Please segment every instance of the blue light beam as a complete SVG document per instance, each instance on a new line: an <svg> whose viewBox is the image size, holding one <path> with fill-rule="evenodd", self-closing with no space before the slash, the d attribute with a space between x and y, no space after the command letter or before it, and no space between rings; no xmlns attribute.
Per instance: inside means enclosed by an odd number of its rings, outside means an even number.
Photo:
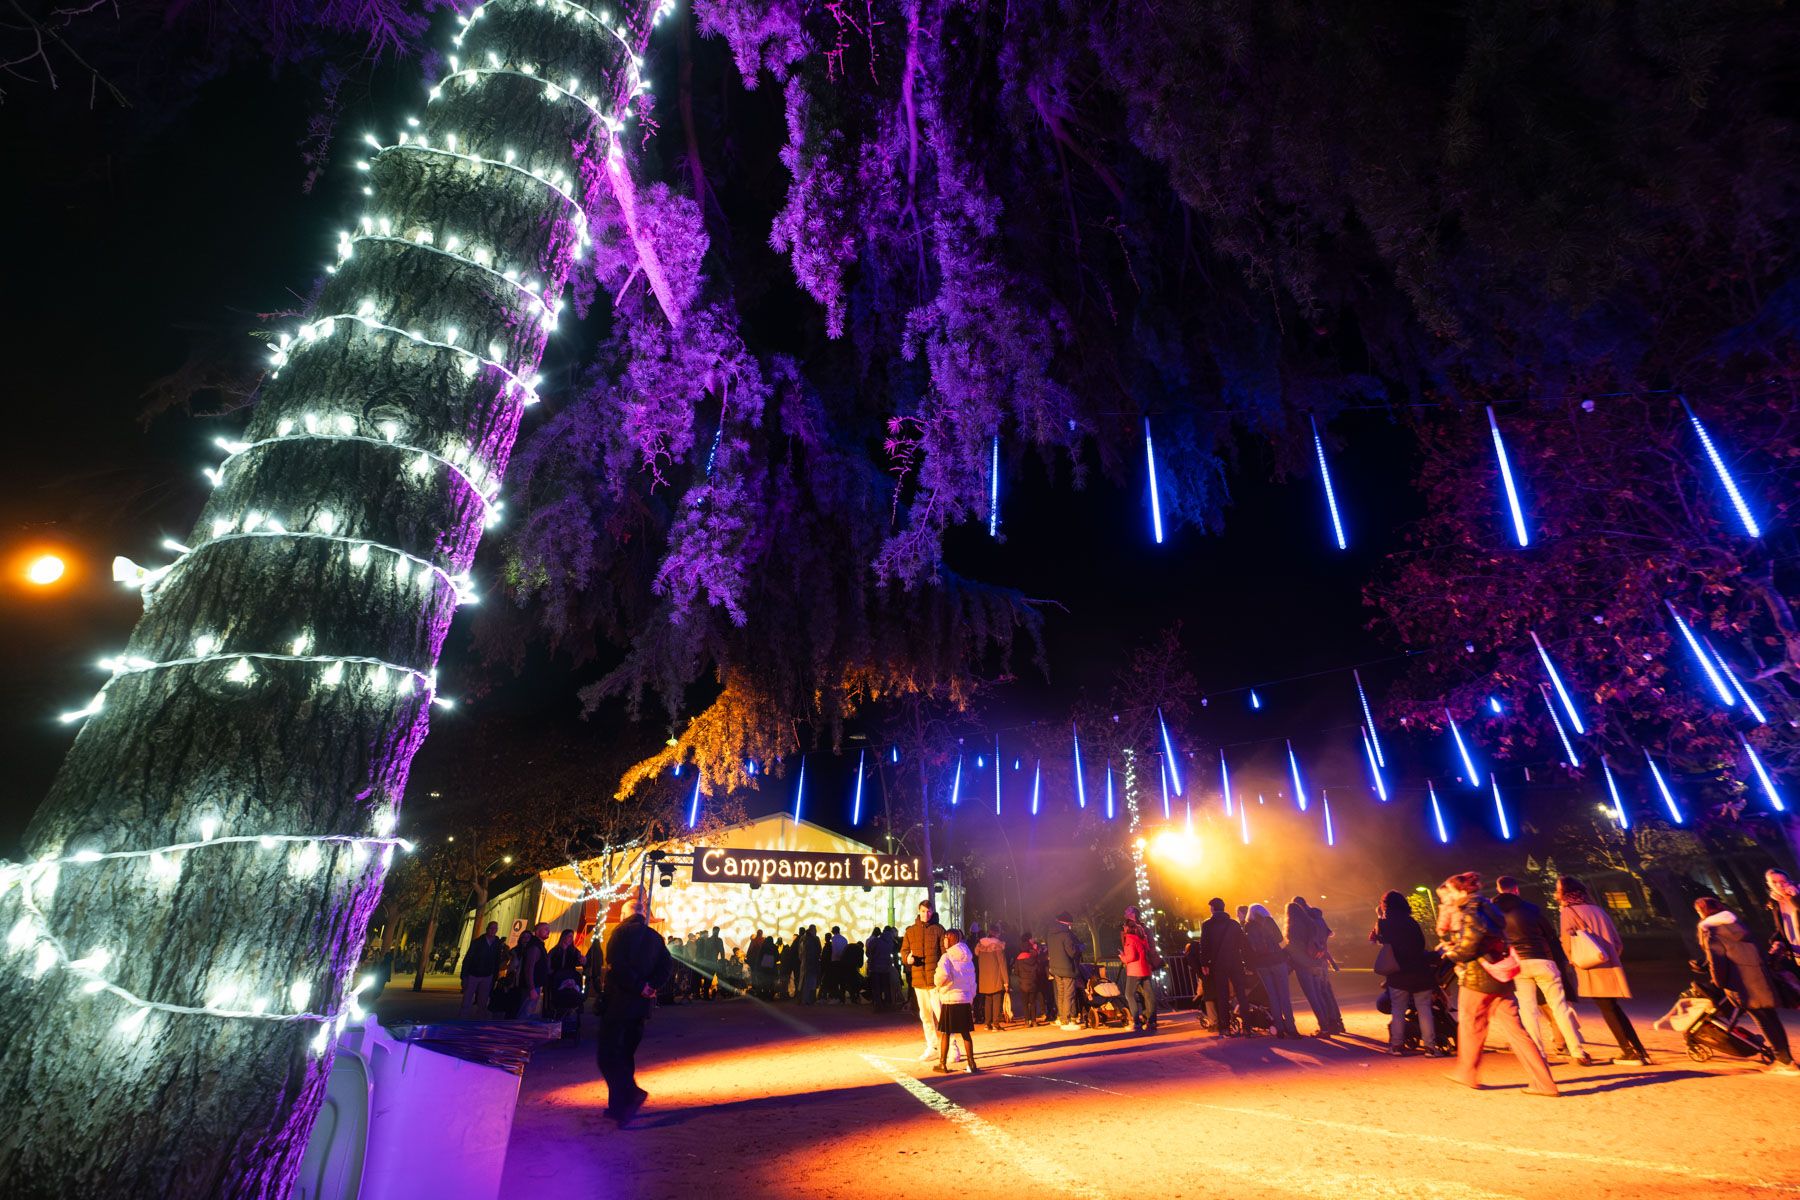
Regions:
<svg viewBox="0 0 1800 1200"><path fill-rule="evenodd" d="M1456 747L1465 769L1465 778L1471 788L1479 789L1479 775L1473 762L1472 757L1456 723L1447 708L1445 714Z"/></svg>
<svg viewBox="0 0 1800 1200"><path fill-rule="evenodd" d="M1684 824L1684 816L1662 773L1646 751L1645 758L1656 787L1664 802L1673 823L1679 825Z"/></svg>
<svg viewBox="0 0 1800 1200"><path fill-rule="evenodd" d="M1701 667L1708 680L1726 707L1735 707L1737 698L1721 677L1687 622L1669 601L1665 600L1665 604L1678 627L1692 654Z"/></svg>
<svg viewBox="0 0 1800 1200"><path fill-rule="evenodd" d="M1450 840L1440 802L1432 782L1428 780L1427 784L1429 801L1437 836L1440 844L1448 844Z"/></svg>
<svg viewBox="0 0 1800 1200"><path fill-rule="evenodd" d="M805 756L802 754L798 773L795 797L794 818L796 822L800 821L803 803L805 775Z"/></svg>
<svg viewBox="0 0 1800 1200"><path fill-rule="evenodd" d="M1299 810L1303 814L1307 809L1307 800L1296 755L1291 744L1291 740L1287 740L1286 745L1291 775Z"/></svg>
<svg viewBox="0 0 1800 1200"><path fill-rule="evenodd" d="M691 798L687 824L689 829L696 828L699 813L701 798L701 785L703 778L703 773L697 771L694 789Z"/></svg>
<svg viewBox="0 0 1800 1200"><path fill-rule="evenodd" d="M1030 812L1031 817L1036 817L1039 811L1040 795L1042 775L1041 759L1035 763Z"/></svg>
<svg viewBox="0 0 1800 1200"><path fill-rule="evenodd" d="M1073 754L1075 782L1079 809L1085 810L1085 785L1084 781L1078 727L1072 723Z"/></svg>
<svg viewBox="0 0 1800 1200"><path fill-rule="evenodd" d="M1740 734L1740 741L1751 765L1773 809L1778 812L1787 812L1786 808L1780 793L1762 761L1752 746Z"/></svg>
<svg viewBox="0 0 1800 1200"><path fill-rule="evenodd" d="M1161 786L1161 796L1165 822L1171 818L1168 770L1168 760L1164 758L1159 761L1159 775Z"/></svg>
<svg viewBox="0 0 1800 1200"><path fill-rule="evenodd" d="M1551 683L1554 687L1570 719L1571 725L1577 735L1584 735L1586 731L1582 719L1549 654L1536 631L1532 630L1530 634Z"/></svg>
<svg viewBox="0 0 1800 1200"><path fill-rule="evenodd" d="M863 789L864 766L866 750L859 750L859 755L853 803L852 825L860 825L860 817Z"/></svg>
<svg viewBox="0 0 1800 1200"><path fill-rule="evenodd" d="M963 761L962 757L959 753L953 778L953 784L949 802L952 809L959 804L960 783Z"/></svg>
<svg viewBox="0 0 1800 1200"><path fill-rule="evenodd" d="M1603 773L1614 809L1614 816L1622 830L1630 828L1629 816L1614 776L1606 759L1603 756L1601 762Z"/></svg>
<svg viewBox="0 0 1800 1200"><path fill-rule="evenodd" d="M1389 799L1385 786L1380 767L1366 728L1363 729L1362 736L1366 759L1370 768L1375 789L1379 799L1382 803L1386 803Z"/></svg>
<svg viewBox="0 0 1800 1200"><path fill-rule="evenodd" d="M1705 452L1719 477L1748 535L1752 538L1760 538L1761 531L1738 487L1708 432L1684 397L1681 402Z"/></svg>
<svg viewBox="0 0 1800 1200"><path fill-rule="evenodd" d="M1540 684L1540 693L1556 732L1568 757L1568 763L1573 768L1581 768L1581 761L1558 715L1555 704L1551 699L1547 685Z"/></svg>
<svg viewBox="0 0 1800 1200"><path fill-rule="evenodd" d="M1328 794L1322 790L1321 799L1324 825L1325 839L1328 847L1334 847L1336 843L1335 834Z"/></svg>
<svg viewBox="0 0 1800 1200"><path fill-rule="evenodd" d="M1144 421L1145 443L1148 472L1148 485L1153 525L1154 542L1160 546L1164 541L1164 532L1160 502L1156 461L1149 418L1145 416Z"/></svg>
<svg viewBox="0 0 1800 1200"><path fill-rule="evenodd" d="M1221 747L1220 754L1220 767L1225 816L1230 817L1233 813L1233 804L1230 777L1224 751Z"/></svg>
<svg viewBox="0 0 1800 1200"><path fill-rule="evenodd" d="M1335 538L1336 545L1339 550L1347 550L1347 540L1321 436L1315 418L1309 416L1321 479Z"/></svg>
<svg viewBox="0 0 1800 1200"><path fill-rule="evenodd" d="M1517 543L1521 547L1528 547L1530 539L1504 441L1498 426L1493 408L1490 404L1486 410L1501 476L1507 497Z"/></svg>
<svg viewBox="0 0 1800 1200"><path fill-rule="evenodd" d="M1511 840L1512 834L1503 799L1495 776L1490 774L1491 787L1500 826L1501 834L1504 840Z"/></svg>
<svg viewBox="0 0 1800 1200"><path fill-rule="evenodd" d="M1113 770L1109 760L1106 771L1105 806L1105 816L1108 821L1113 820L1115 815L1114 784Z"/></svg>
<svg viewBox="0 0 1800 1200"><path fill-rule="evenodd" d="M1175 795L1182 796L1184 791L1178 765L1169 732L1160 707L1158 707L1157 712L1169 772Z"/></svg>
<svg viewBox="0 0 1800 1200"><path fill-rule="evenodd" d="M1377 728L1372 716L1371 708L1358 670L1353 670L1353 676L1359 694L1359 698L1365 718L1365 734L1372 747L1375 764L1385 769L1385 757L1379 739Z"/></svg>
<svg viewBox="0 0 1800 1200"><path fill-rule="evenodd" d="M1749 713L1758 724L1768 724L1767 718L1729 664L1711 643L1709 639L1702 640Z"/></svg>
<svg viewBox="0 0 1800 1200"><path fill-rule="evenodd" d="M990 536L997 538L999 513L999 487L1000 443L999 434L995 433L992 439L988 525Z"/></svg>

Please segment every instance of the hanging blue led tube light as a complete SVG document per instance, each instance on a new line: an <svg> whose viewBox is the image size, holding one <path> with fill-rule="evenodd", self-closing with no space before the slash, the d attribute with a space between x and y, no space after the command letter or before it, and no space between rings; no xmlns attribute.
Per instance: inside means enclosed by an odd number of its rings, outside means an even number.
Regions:
<svg viewBox="0 0 1800 1200"><path fill-rule="evenodd" d="M1517 542L1520 547L1527 547L1530 541L1521 504L1512 473L1506 448L1491 404L1486 410L1501 476L1506 493Z"/></svg>
<svg viewBox="0 0 1800 1200"><path fill-rule="evenodd" d="M1041 759L1035 763L1030 811L1030 815L1034 817L1038 815L1040 798L1042 772Z"/></svg>
<svg viewBox="0 0 1800 1200"><path fill-rule="evenodd" d="M1673 823L1679 825L1684 824L1684 817L1676 800L1665 780L1662 773L1646 750L1645 758L1657 789L1664 802Z"/></svg>
<svg viewBox="0 0 1800 1200"><path fill-rule="evenodd" d="M796 822L800 821L803 803L806 761L804 753L800 760L795 797L794 818Z"/></svg>
<svg viewBox="0 0 1800 1200"><path fill-rule="evenodd" d="M860 824L860 813L862 800L864 768L866 749L859 751L858 763L853 803L852 826Z"/></svg>
<svg viewBox="0 0 1800 1200"><path fill-rule="evenodd" d="M1168 763L1166 758L1160 758L1159 763L1159 776L1161 787L1161 795L1163 812L1165 821L1168 821L1171 817L1170 799L1168 773Z"/></svg>
<svg viewBox="0 0 1800 1200"><path fill-rule="evenodd" d="M1347 540L1329 469L1328 463L1315 417L1309 416L1319 470L1337 548L1343 550L1347 549Z"/></svg>
<svg viewBox="0 0 1800 1200"><path fill-rule="evenodd" d="M1000 752L1000 742L997 734L995 740L995 767L994 771L995 789L995 812L998 817L1001 813L1002 763Z"/></svg>
<svg viewBox="0 0 1800 1200"><path fill-rule="evenodd" d="M1079 809L1085 810L1085 787L1080 747L1078 726L1072 723L1072 736L1075 783Z"/></svg>
<svg viewBox="0 0 1800 1200"><path fill-rule="evenodd" d="M1614 815L1622 830L1630 828L1630 820L1621 794L1607 760L1602 756L1601 764L1609 795L1613 805Z"/></svg>
<svg viewBox="0 0 1800 1200"><path fill-rule="evenodd" d="M960 784L963 762L963 757L959 753L955 769L949 803L952 808L957 807L959 803Z"/></svg>
<svg viewBox="0 0 1800 1200"><path fill-rule="evenodd" d="M1325 839L1328 847L1335 847L1335 833L1329 801L1328 792L1322 791L1321 800L1323 816Z"/></svg>
<svg viewBox="0 0 1800 1200"><path fill-rule="evenodd" d="M1388 802L1388 795L1386 791L1380 765L1378 761L1366 727L1362 730L1362 740L1375 789L1379 799L1383 803Z"/></svg>
<svg viewBox="0 0 1800 1200"><path fill-rule="evenodd" d="M999 433L994 433L992 440L988 525L990 536L997 538L999 510L999 484L1000 444Z"/></svg>
<svg viewBox="0 0 1800 1200"><path fill-rule="evenodd" d="M1752 538L1761 538L1760 529L1729 470L1708 432L1684 397L1681 403L1697 435L1748 535Z"/></svg>
<svg viewBox="0 0 1800 1200"><path fill-rule="evenodd" d="M1536 631L1532 630L1530 634L1549 679L1556 691L1570 719L1571 724L1576 734L1585 734L1586 730L1580 715L1551 658Z"/></svg>
<svg viewBox="0 0 1800 1200"><path fill-rule="evenodd" d="M1665 604L1676 623L1693 656L1698 663L1723 704L1727 707L1734 707L1738 700L1720 676L1706 652L1702 647L1687 622L1669 601L1665 600Z"/></svg>
<svg viewBox="0 0 1800 1200"><path fill-rule="evenodd" d="M1241 838L1244 845L1249 845L1251 840L1248 824L1248 805L1240 805L1238 813L1240 821Z"/></svg>
<svg viewBox="0 0 1800 1200"><path fill-rule="evenodd" d="M1711 643L1709 639L1703 639L1705 646L1754 720L1759 724L1768 724L1767 718L1729 664Z"/></svg>
<svg viewBox="0 0 1800 1200"><path fill-rule="evenodd" d="M1181 796L1184 792L1178 765L1169 732L1160 707L1158 707L1157 712L1166 759L1175 795Z"/></svg>
<svg viewBox="0 0 1800 1200"><path fill-rule="evenodd" d="M897 744L893 744L890 753L890 762L897 764L900 758Z"/></svg>
<svg viewBox="0 0 1800 1200"><path fill-rule="evenodd" d="M688 815L687 826L691 829L696 827L699 813L701 797L701 786L703 779L703 772L697 772Z"/></svg>
<svg viewBox="0 0 1800 1200"><path fill-rule="evenodd" d="M1786 812L1785 804L1774 782L1754 748L1740 735L1741 744L1772 808L1777 812Z"/></svg>
<svg viewBox="0 0 1800 1200"><path fill-rule="evenodd" d="M1307 800L1296 756L1290 739L1286 741L1287 755L1289 761L1291 777L1293 782L1299 811L1303 813L1307 810Z"/></svg>
<svg viewBox="0 0 1800 1200"><path fill-rule="evenodd" d="M1153 525L1154 542L1159 545L1164 542L1164 534L1155 455L1149 418L1145 416L1144 421L1145 447L1148 472L1148 485Z"/></svg>
<svg viewBox="0 0 1800 1200"><path fill-rule="evenodd" d="M1441 844L1448 844L1450 840L1440 802L1432 782L1428 780L1427 785L1429 802L1438 839Z"/></svg>
<svg viewBox="0 0 1800 1200"><path fill-rule="evenodd" d="M1109 760L1106 770L1105 807L1105 815L1107 820L1114 820L1115 812L1113 770Z"/></svg>
<svg viewBox="0 0 1800 1200"><path fill-rule="evenodd" d="M1249 702L1250 706L1253 711L1260 711L1262 707L1262 702L1258 693L1253 687L1249 692Z"/></svg>
<svg viewBox="0 0 1800 1200"><path fill-rule="evenodd" d="M1499 715L1503 712L1500 700L1493 695L1488 698L1488 703L1491 713L1495 715Z"/></svg>
<svg viewBox="0 0 1800 1200"><path fill-rule="evenodd" d="M1445 714L1455 745L1465 769L1465 778L1471 788L1479 789L1479 776L1459 727L1447 708Z"/></svg>
<svg viewBox="0 0 1800 1200"><path fill-rule="evenodd" d="M1219 751L1220 759L1220 767L1225 816L1230 817L1233 813L1233 800L1229 772L1223 747Z"/></svg>
<svg viewBox="0 0 1800 1200"><path fill-rule="evenodd" d="M1540 683L1540 692L1553 725L1567 756L1569 765L1573 768L1581 768L1581 761L1558 715L1555 704L1550 697L1548 686Z"/></svg>
<svg viewBox="0 0 1800 1200"><path fill-rule="evenodd" d="M1385 768L1385 757L1379 739L1377 728L1372 716L1372 711L1358 670L1353 669L1353 676L1365 718L1365 735L1372 747L1374 760L1379 767Z"/></svg>
<svg viewBox="0 0 1800 1200"><path fill-rule="evenodd" d="M1511 840L1512 834L1503 799L1498 787L1497 778L1491 774L1490 778L1493 796L1499 821L1501 833L1504 840Z"/></svg>

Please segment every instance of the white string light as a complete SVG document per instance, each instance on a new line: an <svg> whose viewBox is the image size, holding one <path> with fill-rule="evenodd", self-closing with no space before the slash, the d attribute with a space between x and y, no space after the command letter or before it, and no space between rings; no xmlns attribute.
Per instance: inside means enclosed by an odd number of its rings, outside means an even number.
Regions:
<svg viewBox="0 0 1800 1200"><path fill-rule="evenodd" d="M224 652L209 634L196 639L196 653L168 660L152 660L134 656L101 659L100 667L112 673L86 707L62 714L60 719L68 724L102 711L107 691L115 682L124 677L180 667L199 666L216 662L231 662L225 676L230 682L247 686L257 679L253 661L324 665L319 681L328 688L344 683L346 666L366 666L370 690L408 696L419 686L427 698L440 707L450 707L453 703L436 696L436 671L428 673L373 657L258 651ZM299 651L310 639L304 633L294 643Z"/></svg>
<svg viewBox="0 0 1800 1200"><path fill-rule="evenodd" d="M366 444L395 450L437 463L459 477L482 503L486 516L484 524L490 527L497 522L499 481L483 464L463 465L457 458L467 462L473 455L465 444L455 443L450 455L398 439L397 422L383 422L392 429L392 436L377 436L356 432L354 418L339 416L336 421L347 424L351 432L314 432L314 414L307 414L307 430L299 430L287 418L278 424L276 436L245 442L217 439L217 444L228 453L217 467L204 471L215 487L222 486L227 467L239 457L252 451L273 445L313 441ZM416 457L407 467L415 474L423 474Z"/></svg>
<svg viewBox="0 0 1800 1200"><path fill-rule="evenodd" d="M286 844L303 847L289 867L312 875L324 866L320 846L334 844L351 846L355 864L367 861L371 848L381 847L385 868L396 847L410 852L412 843L392 835L392 813L378 817L377 825L387 831L374 836L277 834L216 836L217 818L202 818L200 839L140 850L106 851L85 850L26 863L0 862L0 896L17 887L22 914L6 935L6 949L15 954L33 954L27 973L34 980L59 967L82 979L84 995L109 994L131 1007L114 1027L121 1035L135 1039L142 1034L152 1012L279 1023L317 1023L321 1030L312 1043L314 1053L324 1053L331 1036L365 1015L357 995L376 982L370 975L346 990L339 1009L329 1012L308 1011L313 986L303 979L292 982L285 991L294 1011L277 1010L274 999L234 978L217 985L205 1003L193 1006L147 999L115 983L103 973L116 957L102 947L77 956L50 930L48 917L39 903L39 892L46 903L53 894L63 868L111 861L144 860L152 878L165 883L180 875L180 855L202 848L255 843L266 849Z"/></svg>
<svg viewBox="0 0 1800 1200"><path fill-rule="evenodd" d="M464 375L472 376L484 365L504 374L508 382L500 395L508 399L516 389L524 406L535 405L539 399L535 387L542 377L535 375L528 381L496 358L484 355L458 344L461 333L455 327L445 329L443 339L434 339L416 330L409 330L388 324L374 316L374 303L366 300L357 312L333 314L300 326L296 337L281 333L275 345L269 347L275 375L288 362L293 351L334 336L340 321L354 322L366 329L394 335L434 349L449 351L462 356Z"/></svg>
<svg viewBox="0 0 1800 1200"><path fill-rule="evenodd" d="M546 331L555 331L563 304L560 300L552 302L530 281L523 281L516 271L498 269L471 255L464 255L457 250L463 243L455 236L447 237L445 246L438 246L429 234L422 231L412 238L366 231L353 236L346 231L339 234L338 263L327 267L328 272L335 273L339 265L353 257L355 243L363 242L426 251L488 276L513 289L523 299L536 308L540 322ZM364 216L365 225L372 225L376 219Z"/></svg>
<svg viewBox="0 0 1800 1200"><path fill-rule="evenodd" d="M422 139L413 140L402 134L404 140L389 144L380 144L373 157L378 158L389 153L415 153L444 157L486 169L512 172L532 180L554 192L570 207L582 246L591 245L586 213L581 204L560 182L569 177L560 171L553 176L519 164L508 157L498 159L433 145ZM370 170L371 164L367 159L356 164L360 170ZM456 135L448 133L447 138L455 139Z"/></svg>

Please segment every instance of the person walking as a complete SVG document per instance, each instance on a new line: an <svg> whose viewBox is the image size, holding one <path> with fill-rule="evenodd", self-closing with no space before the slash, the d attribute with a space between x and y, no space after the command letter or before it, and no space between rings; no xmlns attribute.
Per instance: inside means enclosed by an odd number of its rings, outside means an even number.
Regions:
<svg viewBox="0 0 1800 1200"><path fill-rule="evenodd" d="M1156 1032L1156 999L1153 982L1155 955L1148 932L1139 919L1135 908L1127 908L1121 931L1121 957L1123 999L1131 1019L1133 1032Z"/></svg>
<svg viewBox="0 0 1800 1200"><path fill-rule="evenodd" d="M1224 1037L1244 1032L1241 1019L1247 1001L1249 989L1245 973L1248 946L1243 929L1226 911L1225 901L1216 897L1209 901L1210 914L1201 926L1198 950L1199 967L1205 993L1209 996L1214 1012L1215 1036Z"/></svg>
<svg viewBox="0 0 1800 1200"><path fill-rule="evenodd" d="M972 1001L977 993L976 966L968 947L963 943L960 930L952 929L943 934L943 949L933 972L933 985L939 1011L939 1048L934 1071L947 1074L951 1069L948 1062L952 1038L959 1037L961 1044L959 1053L967 1073L972 1075L977 1071L972 1042L974 1019Z"/></svg>
<svg viewBox="0 0 1800 1200"><path fill-rule="evenodd" d="M1586 885L1577 878L1564 876L1557 881L1555 894L1560 914L1560 937L1564 953L1574 970L1578 995L1594 1001L1620 1049L1612 1061L1615 1066L1645 1066L1651 1061L1634 1027L1618 1001L1632 995L1623 965L1621 938L1606 911L1592 902Z"/></svg>
<svg viewBox="0 0 1800 1200"><path fill-rule="evenodd" d="M1069 1032L1080 1032L1081 1027L1076 1018L1076 994L1081 976L1081 967L1085 948L1072 932L1073 915L1064 910L1055 917L1057 927L1048 938L1047 955L1049 975L1053 983L1059 1028Z"/></svg>
<svg viewBox="0 0 1800 1200"><path fill-rule="evenodd" d="M1437 982L1422 930L1413 915L1406 895L1393 889L1385 894L1378 909L1378 921L1369 938L1383 947L1377 958L1376 971L1384 977L1386 999L1390 1006L1389 1055L1404 1054L1407 1007L1416 1009L1422 1046L1428 1057L1442 1057L1444 1052L1439 1048L1433 1003Z"/></svg>
<svg viewBox="0 0 1800 1200"><path fill-rule="evenodd" d="M1602 1064L1586 1050L1576 1016L1565 991L1565 979L1573 982L1573 973L1561 945L1560 933L1553 929L1541 909L1522 897L1518 879L1501 875L1496 881L1495 908L1504 916L1504 935L1511 950L1520 961L1521 970L1514 982L1523 1026L1541 1052L1549 1056L1539 1012L1540 991L1572 1063L1585 1067Z"/></svg>
<svg viewBox="0 0 1800 1200"><path fill-rule="evenodd" d="M1288 952L1283 945L1282 931L1266 907L1260 903L1249 906L1245 925L1246 959L1264 988L1277 1037L1299 1038L1291 999L1290 976L1292 965Z"/></svg>
<svg viewBox="0 0 1800 1200"><path fill-rule="evenodd" d="M1762 951L1746 927L1714 896L1702 896L1693 903L1700 920L1697 931L1704 960L1713 985L1725 992L1728 1002L1748 1010L1777 1058L1770 1074L1800 1075L1793 1058L1787 1033L1782 1023L1774 983L1768 973Z"/></svg>
<svg viewBox="0 0 1800 1200"><path fill-rule="evenodd" d="M1774 933L1770 948L1771 966L1793 973L1800 955L1800 888L1784 870L1771 868L1765 872L1765 882L1769 898L1766 908Z"/></svg>
<svg viewBox="0 0 1800 1200"><path fill-rule="evenodd" d="M987 1031L999 1031L1003 1017L1003 998L1007 987L1008 971L1004 943L992 931L976 943L973 956L976 973L978 1004L976 1017Z"/></svg>
<svg viewBox="0 0 1800 1200"><path fill-rule="evenodd" d="M596 1063L608 1086L608 1104L603 1113L623 1127L642 1107L648 1097L635 1080L635 1057L657 993L671 976L675 965L663 937L648 925L641 913L641 895L627 897L621 908L622 919L613 929L605 944L603 980L597 1002L600 1018Z"/></svg>
<svg viewBox="0 0 1800 1200"><path fill-rule="evenodd" d="M486 1010L491 997L494 978L499 973L503 945L498 936L499 923L490 920L483 935L474 940L465 954L460 969L462 988L462 999L459 1018L468 1018L475 1009Z"/></svg>
<svg viewBox="0 0 1800 1200"><path fill-rule="evenodd" d="M940 1014L935 989L936 968L942 952L944 930L929 902L920 902L915 921L906 931L901 946L902 964L911 984L924 1037L924 1048L919 1057L920 1061L928 1061L938 1056L940 1045L938 1026Z"/></svg>
<svg viewBox="0 0 1800 1200"><path fill-rule="evenodd" d="M1342 1030L1331 1021L1331 1007L1324 999L1319 986L1319 967L1324 955L1324 937L1313 921L1310 908L1301 897L1295 897L1287 906L1286 950L1296 979L1316 1020L1318 1036L1328 1037Z"/></svg>
<svg viewBox="0 0 1800 1200"><path fill-rule="evenodd" d="M1312 921L1317 940L1318 952L1315 962L1316 986L1329 1014L1328 1023L1335 1033L1342 1034L1346 1029L1341 1010L1330 975L1340 969L1331 951L1330 944L1334 931L1326 919L1322 909L1306 903L1308 914Z"/></svg>
<svg viewBox="0 0 1800 1200"><path fill-rule="evenodd" d="M1490 1025L1497 1029L1532 1080L1525 1089L1528 1094L1552 1097L1560 1095L1546 1061L1521 1024L1513 981L1517 964L1504 939L1504 917L1480 893L1481 877L1475 872L1463 872L1445 881L1448 898L1460 911L1459 925L1454 940L1445 950L1458 965L1458 1064L1447 1078L1478 1091L1483 1086L1480 1080L1481 1057Z"/></svg>

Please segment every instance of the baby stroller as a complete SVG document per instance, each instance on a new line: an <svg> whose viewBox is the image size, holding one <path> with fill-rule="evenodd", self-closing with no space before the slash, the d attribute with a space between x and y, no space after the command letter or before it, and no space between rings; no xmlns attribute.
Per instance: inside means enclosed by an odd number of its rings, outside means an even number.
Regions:
<svg viewBox="0 0 1800 1200"><path fill-rule="evenodd" d="M1458 1014L1451 1000L1455 985L1456 965L1440 953L1433 952L1431 956L1435 985L1432 990L1431 999L1435 1040L1440 1051L1451 1054L1456 1052ZM1402 1046L1407 1050L1420 1051L1425 1048L1416 1004L1409 1003ZM1384 1015L1391 1015L1391 1001L1385 988L1377 1000L1377 1010Z"/></svg>
<svg viewBox="0 0 1800 1200"><path fill-rule="evenodd" d="M1083 1010L1079 1018L1081 1024L1090 1029L1115 1025L1122 1026L1129 1024L1129 1016L1120 985L1106 976L1102 970L1088 976L1085 988L1077 989L1078 1004Z"/></svg>
<svg viewBox="0 0 1800 1200"><path fill-rule="evenodd" d="M1704 1062L1717 1057L1758 1060L1766 1064L1774 1062L1775 1052L1758 1033L1738 1026L1746 1014L1743 1007L1731 1004L1725 993L1710 982L1697 976L1691 986L1683 992L1670 1012L1656 1022L1659 1027L1665 1026L1683 1035L1687 1054L1693 1061Z"/></svg>
<svg viewBox="0 0 1800 1200"><path fill-rule="evenodd" d="M1236 997L1236 1024L1239 1032L1247 1037L1260 1033L1275 1033L1275 1023L1270 1010L1267 992L1256 973L1246 968L1240 972L1238 978L1245 990Z"/></svg>

